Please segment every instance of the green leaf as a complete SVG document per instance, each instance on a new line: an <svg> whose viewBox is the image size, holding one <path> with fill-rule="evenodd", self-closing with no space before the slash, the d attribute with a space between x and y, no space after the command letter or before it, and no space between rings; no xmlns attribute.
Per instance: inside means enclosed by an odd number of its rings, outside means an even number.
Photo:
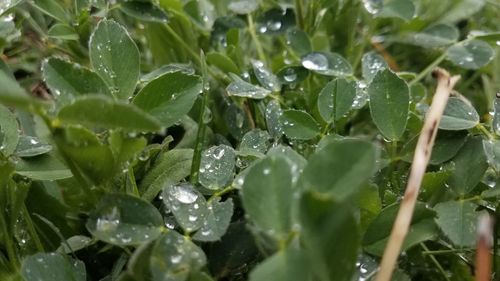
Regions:
<svg viewBox="0 0 500 281"><path fill-rule="evenodd" d="M17 120L14 114L7 108L1 105L0 106L0 152L6 156L11 155L15 150L19 140L19 132L18 134L19 126Z"/></svg>
<svg viewBox="0 0 500 281"><path fill-rule="evenodd" d="M93 236L100 240L119 246L136 245L156 239L161 233L161 229L163 224L163 220L158 210L148 202L136 197L126 194L115 193L105 195L98 203L95 209L89 214L89 218L85 226Z"/></svg>
<svg viewBox="0 0 500 281"><path fill-rule="evenodd" d="M281 125L286 136L292 139L301 139L306 140L311 139L315 137L320 133L320 129L319 124L315 121L311 115L304 111L289 109L291 110L285 110L279 118Z"/></svg>
<svg viewBox="0 0 500 281"><path fill-rule="evenodd" d="M304 193L300 201L299 214L299 219L302 229L302 233L301 237L307 257L311 264L310 268L316 280L327 281L331 280L342 281L350 281L355 269L360 237L357 222L349 205L335 201L329 198L316 196L312 193Z"/></svg>
<svg viewBox="0 0 500 281"><path fill-rule="evenodd" d="M58 23L56 24L55 24L48 30L47 35L52 38L64 40L78 40L79 36L75 29L68 25L66 24Z"/></svg>
<svg viewBox="0 0 500 281"><path fill-rule="evenodd" d="M375 162L377 158L377 154L375 148L371 143L355 139L347 139L332 142L328 144L323 148L317 151L310 157L301 179L305 188L312 190L330 194L338 200L342 200L358 192L363 183L367 181L373 174L375 170Z"/></svg>
<svg viewBox="0 0 500 281"><path fill-rule="evenodd" d="M246 133L243 137L238 148L238 155L243 156L255 156L261 158L267 150L269 145L270 135L265 131L259 129L255 129Z"/></svg>
<svg viewBox="0 0 500 281"><path fill-rule="evenodd" d="M45 82L53 94L54 98L63 103L67 103L71 101L76 97L83 95L94 94L111 95L110 91L102 79L95 73L77 64L65 61L58 58L52 57L42 63L42 71Z"/></svg>
<svg viewBox="0 0 500 281"><path fill-rule="evenodd" d="M62 254L56 253L38 253L24 258L21 270L21 274L25 281L86 281L86 276L85 265L82 261L76 260Z"/></svg>
<svg viewBox="0 0 500 281"><path fill-rule="evenodd" d="M454 45L447 49L446 54L448 59L458 66L467 69L477 69L482 67L488 64L495 57L495 52L493 48L487 43L483 41L479 40L472 40L460 42Z"/></svg>
<svg viewBox="0 0 500 281"><path fill-rule="evenodd" d="M280 115L281 117L283 111L282 110L278 102L274 100L272 100L267 104L265 112L265 116L267 128L268 131L271 136L276 139L281 137L284 134L282 125L280 121Z"/></svg>
<svg viewBox="0 0 500 281"><path fill-rule="evenodd" d="M206 257L203 251L197 246L186 238L174 231L169 231L164 234L154 243L150 258L150 268L153 281L182 281L187 279L190 273L194 273L200 270L206 263Z"/></svg>
<svg viewBox="0 0 500 281"><path fill-rule="evenodd" d="M309 73L309 71L303 67L301 66L288 66L283 68L277 73L278 80L279 79L280 80L282 84L288 85L292 85L300 82L304 80L308 77Z"/></svg>
<svg viewBox="0 0 500 281"><path fill-rule="evenodd" d="M183 116L187 114L192 107L197 97L201 93L202 87L202 82L199 76L191 75L178 71L166 73L158 77L151 81L137 94L133 100L134 104L158 119L164 127L169 127L179 121Z"/></svg>
<svg viewBox="0 0 500 281"><path fill-rule="evenodd" d="M71 124L80 124L95 128L104 128L111 129L118 128L129 131L157 131L161 128L157 120L152 117L135 106L122 101L115 100L111 98L103 96L92 95L78 98L72 103L61 108L58 114L58 118L64 122Z"/></svg>
<svg viewBox="0 0 500 281"><path fill-rule="evenodd" d="M267 89L273 92L279 92L281 89L281 83L277 76L274 74L266 67L265 66L263 62L256 60L252 60L252 63L253 71L257 79L262 86Z"/></svg>
<svg viewBox="0 0 500 281"><path fill-rule="evenodd" d="M206 58L209 65L213 65L220 69L221 70L226 73L238 73L240 72L238 67L233 61L233 60L224 54L217 52L212 52L207 54Z"/></svg>
<svg viewBox="0 0 500 281"><path fill-rule="evenodd" d="M356 83L353 81L348 81L342 78L340 78L329 82L324 87L319 94L317 103L319 112L321 116L326 122L330 123L335 120L338 120L350 111L354 100L356 96Z"/></svg>
<svg viewBox="0 0 500 281"><path fill-rule="evenodd" d="M377 73L377 72L382 70L388 68L388 67L387 63L383 57L374 51L370 51L370 52L365 53L362 58L362 75L364 79L368 82L370 82Z"/></svg>
<svg viewBox="0 0 500 281"><path fill-rule="evenodd" d="M153 200L162 189L163 187L172 185L187 177L190 173L191 163L193 156L193 149L174 149L161 154L153 166L149 169L139 185L140 189L143 190L142 198L149 201Z"/></svg>
<svg viewBox="0 0 500 281"><path fill-rule="evenodd" d="M363 245L366 252L377 256L382 256L389 237L400 206L399 203L384 208L372 222L367 229L363 239ZM438 230L433 220L435 216L435 212L427 208L424 203L417 202L411 222L409 232L402 246L402 251L406 250L419 243L435 238L438 234Z"/></svg>
<svg viewBox="0 0 500 281"><path fill-rule="evenodd" d="M162 196L165 206L170 210L181 227L187 232L192 232L200 229L203 225L209 213L207 202L201 193L195 189L193 185L189 183L181 183L168 186L163 189Z"/></svg>
<svg viewBox="0 0 500 281"><path fill-rule="evenodd" d="M384 137L392 141L400 139L405 130L409 111L409 103L410 101L408 84L391 71L387 69L377 72L377 73L368 87L367 91L370 97L370 108L372 119Z"/></svg>
<svg viewBox="0 0 500 281"><path fill-rule="evenodd" d="M336 53L316 52L312 52L305 55L301 58L301 62L303 67L319 74L329 76L348 76L352 75L353 71L352 67L346 59L340 55Z"/></svg>
<svg viewBox="0 0 500 281"><path fill-rule="evenodd" d="M499 97L495 97L493 104L494 113L492 122L491 126L493 131L496 135L500 135L500 95Z"/></svg>
<svg viewBox="0 0 500 281"><path fill-rule="evenodd" d="M306 32L303 31L296 28L292 28L287 31L286 34L287 45L291 46L290 47L297 55L302 56L312 51L312 46L309 38Z"/></svg>
<svg viewBox="0 0 500 281"><path fill-rule="evenodd" d="M16 156L21 157L31 157L36 156L50 152L52 150L52 146L49 144L41 142L38 138L22 135L20 138L15 151Z"/></svg>
<svg viewBox="0 0 500 281"><path fill-rule="evenodd" d="M51 17L59 21L66 23L68 23L68 16L65 11L63 7L59 4L59 1L49 0L33 0L35 1L31 2L34 6L42 12Z"/></svg>
<svg viewBox="0 0 500 281"><path fill-rule="evenodd" d="M451 2L450 6L442 16L439 21L441 22L454 23L463 19L467 19L479 11L483 8L486 2L485 0L459 0Z"/></svg>
<svg viewBox="0 0 500 281"><path fill-rule="evenodd" d="M58 253L67 254L72 253L78 251L87 247L93 243L92 239L90 237L79 235L74 236L70 237L63 242L60 245L57 250Z"/></svg>
<svg viewBox="0 0 500 281"><path fill-rule="evenodd" d="M260 161L251 167L245 178L241 191L241 195L243 206L251 220L261 229L271 236L278 238L285 238L291 227L291 213L292 195L293 189L291 180L292 176L290 167L288 161L281 157L271 156Z"/></svg>
<svg viewBox="0 0 500 281"><path fill-rule="evenodd" d="M415 6L412 0L384 0L382 9L377 14L377 16L382 17L397 17L407 21L412 19L415 14Z"/></svg>
<svg viewBox="0 0 500 281"><path fill-rule="evenodd" d="M230 75L233 80L227 87L226 90L229 95L234 96L250 98L255 99L263 99L269 95L271 91L265 88L258 86L254 85L243 80L234 74L230 73Z"/></svg>
<svg viewBox="0 0 500 281"><path fill-rule="evenodd" d="M301 250L291 247L289 247L281 251L280 251L269 257L255 267L250 274L249 281L256 281L269 280L278 281L304 281L310 279L310 272L307 259L303 252Z"/></svg>
<svg viewBox="0 0 500 281"><path fill-rule="evenodd" d="M56 180L68 178L72 177L71 171L59 160L50 154L41 155L22 159L19 159L16 165L16 173L23 176L30 178L34 180Z"/></svg>
<svg viewBox="0 0 500 281"><path fill-rule="evenodd" d="M474 127L478 124L480 119L479 115L473 106L465 102L461 99L456 97L450 97L447 104L439 125L439 128L445 130L460 130L469 129Z"/></svg>
<svg viewBox="0 0 500 281"><path fill-rule="evenodd" d="M111 20L101 20L90 38L89 48L91 64L93 68L101 77L106 83L113 94L121 99L127 99L131 97L135 89L140 73L140 61L139 52L135 44L124 27Z"/></svg>
<svg viewBox="0 0 500 281"><path fill-rule="evenodd" d="M295 26L295 14L293 9L289 8L273 8L266 11L258 17L256 21L257 25L256 29L259 33L269 35L278 35L283 33L287 31L291 27Z"/></svg>
<svg viewBox="0 0 500 281"><path fill-rule="evenodd" d="M209 189L216 190L225 187L231 182L233 178L236 156L233 148L226 145L221 145L217 146L214 146L202 152L199 173L199 182L205 187Z"/></svg>
<svg viewBox="0 0 500 281"><path fill-rule="evenodd" d="M134 17L142 21L149 22L154 22L165 23L169 20L167 16L163 10L152 3L138 0L138 1L132 0L134 1L128 1L121 3L120 8L123 12L130 16Z"/></svg>
<svg viewBox="0 0 500 281"><path fill-rule="evenodd" d="M208 209L209 213L205 217L205 219L201 227L193 236L193 240L205 242L211 242L219 240L226 232L231 220L233 213L234 205L232 199L230 198L223 202L219 202L220 198L218 197L208 202Z"/></svg>
<svg viewBox="0 0 500 281"><path fill-rule="evenodd" d="M423 47L424 48L436 48L452 44L458 40L459 36L459 31L455 26L446 24L437 24L427 28L420 32L410 34L404 37L403 42Z"/></svg>
<svg viewBox="0 0 500 281"><path fill-rule="evenodd" d="M454 170L447 183L455 192L462 196L467 194L472 191L482 178L488 166L486 157L483 148L483 144L481 138L477 137L472 137L464 144L456 156L452 160L454 164Z"/></svg>
<svg viewBox="0 0 500 281"><path fill-rule="evenodd" d="M474 246L476 242L476 227L478 219L478 214L475 210L477 206L471 202L467 201L449 201L437 204L434 208L438 215L436 222L446 236L452 241L454 245L463 247Z"/></svg>
<svg viewBox="0 0 500 281"><path fill-rule="evenodd" d="M255 0L232 0L229 2L228 9L231 11L237 14L247 14L251 13L257 9L258 7L258 2Z"/></svg>

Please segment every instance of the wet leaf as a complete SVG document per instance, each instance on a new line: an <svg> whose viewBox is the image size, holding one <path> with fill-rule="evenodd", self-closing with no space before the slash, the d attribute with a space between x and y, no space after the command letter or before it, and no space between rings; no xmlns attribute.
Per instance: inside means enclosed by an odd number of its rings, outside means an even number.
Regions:
<svg viewBox="0 0 500 281"><path fill-rule="evenodd" d="M326 122L330 123L341 118L351 110L352 104L355 98L356 94L356 83L353 81L350 82L342 78L341 78L328 82L319 94L317 103L319 112L321 116Z"/></svg>
<svg viewBox="0 0 500 281"><path fill-rule="evenodd" d="M196 231L202 227L209 213L208 207L205 199L201 193L195 189L195 187L189 183L180 183L164 187L162 194L163 200L165 205L172 213L179 224L185 231L190 232Z"/></svg>
<svg viewBox="0 0 500 281"><path fill-rule="evenodd" d="M49 144L41 142L40 140L34 137L22 135L20 138L15 151L15 154L20 157L31 157L36 156L50 152L52 150L52 146Z"/></svg>
<svg viewBox="0 0 500 281"><path fill-rule="evenodd" d="M248 14L254 11L258 8L258 2L255 0L233 0L229 2L228 8L229 10L237 14Z"/></svg>
<svg viewBox="0 0 500 281"><path fill-rule="evenodd" d="M278 77L282 84L293 85L300 82L304 80L308 77L309 73L309 71L303 67L299 66L288 66L290 67L285 67L280 70L277 74Z"/></svg>
<svg viewBox="0 0 500 281"><path fill-rule="evenodd" d="M232 96L245 97L255 99L262 99L268 96L272 92L265 88L251 84L243 80L236 75L230 75L234 81L227 86L226 90L228 94Z"/></svg>
<svg viewBox="0 0 500 281"><path fill-rule="evenodd" d="M313 52L305 55L301 58L301 62L303 67L319 74L329 76L351 76L353 71L351 66L347 60L340 55L336 53Z"/></svg>
<svg viewBox="0 0 500 281"><path fill-rule="evenodd" d="M105 81L113 95L123 99L127 99L131 97L135 89L140 73L140 61L139 52L134 42L130 37L126 29L112 20L101 20L90 38L89 48L91 64L96 73Z"/></svg>
<svg viewBox="0 0 500 281"><path fill-rule="evenodd" d="M136 197L126 194L112 193L104 196L99 202L96 207L90 214L86 226L89 232L98 239L114 245L123 246L132 245L136 245L156 239L160 234L163 223L163 219L157 209L148 202Z"/></svg>
<svg viewBox="0 0 500 281"><path fill-rule="evenodd" d="M274 138L280 138L283 134L283 128L281 123L280 122L280 117L282 114L282 110L278 102L274 100L272 100L267 104L265 112L265 117L266 121L267 129L270 135Z"/></svg>
<svg viewBox="0 0 500 281"><path fill-rule="evenodd" d="M286 33L286 38L287 42L286 42L295 53L300 56L306 55L306 54L311 52L312 51L312 47L310 39L307 34L307 33L303 31L296 28L291 28L293 29L289 29Z"/></svg>
<svg viewBox="0 0 500 281"><path fill-rule="evenodd" d="M257 60L253 60L252 63L253 70L256 77L260 84L265 88L271 91L276 92L280 91L281 87L281 84L277 76L272 73L262 62Z"/></svg>
<svg viewBox="0 0 500 281"><path fill-rule="evenodd" d="M454 245L463 247L470 246L474 246L476 242L476 226L478 218L478 214L475 210L477 206L471 202L467 201L449 201L437 204L434 208L438 215L436 222L445 235L452 241Z"/></svg>
<svg viewBox="0 0 500 281"><path fill-rule="evenodd" d="M377 53L373 51L364 54L362 58L362 75L364 79L368 82L370 82L377 73L377 72L382 70L388 68L388 66L386 62L382 56Z"/></svg>
<svg viewBox="0 0 500 281"><path fill-rule="evenodd" d="M475 127L479 122L479 116L477 112L474 107L468 104L461 99L454 97L450 97L447 104L439 125L439 129L450 130L460 130L469 129Z"/></svg>
<svg viewBox="0 0 500 281"><path fill-rule="evenodd" d="M62 179L69 178L73 176L70 170L59 160L52 155L48 154L42 155L21 159L17 162L16 167L16 173L23 176L30 178L34 180L57 180Z"/></svg>
<svg viewBox="0 0 500 281"><path fill-rule="evenodd" d="M494 57L495 53L492 47L487 43L483 41L479 40L472 40L470 41L460 42L450 47L446 52L447 58L455 64L462 68L469 69L477 69L482 67L488 64Z"/></svg>
<svg viewBox="0 0 500 281"><path fill-rule="evenodd" d="M204 187L215 190L222 188L229 184L232 181L233 177L236 155L233 149L226 145L221 145L217 146L214 146L202 152L199 173L199 181Z"/></svg>
<svg viewBox="0 0 500 281"><path fill-rule="evenodd" d="M18 134L19 126L17 120L14 114L6 107L0 105L0 152L7 156L11 155L15 150L19 140L19 132Z"/></svg>
<svg viewBox="0 0 500 281"><path fill-rule="evenodd" d="M168 18L164 11L152 3L142 1L138 0L138 1L133 0L131 1L126 1L120 4L120 8L123 12L130 16L134 17L140 20L147 22L153 22L166 23L168 20Z"/></svg>
<svg viewBox="0 0 500 281"><path fill-rule="evenodd" d="M220 198L217 198L208 202L208 207L209 213L205 217L205 219L200 229L193 235L193 239L197 241L210 242L216 241L220 239L226 232L231 220L233 213L234 205L232 199L230 198L223 202L220 202Z"/></svg>
<svg viewBox="0 0 500 281"><path fill-rule="evenodd" d="M390 70L387 69L377 72L367 90L370 97L370 108L372 119L384 137L390 140L398 140L404 132L406 127L409 110L409 88L405 81L400 78Z"/></svg>
<svg viewBox="0 0 500 281"><path fill-rule="evenodd" d="M38 253L28 257L23 262L21 272L22 277L27 281L65 281L69 280L78 281L85 281L86 279L85 265L82 261L76 260L61 254L55 253Z"/></svg>
<svg viewBox="0 0 500 281"><path fill-rule="evenodd" d="M270 35L276 35L281 34L285 32L290 28L295 25L295 14L293 9L287 8L289 9L274 8L265 12L259 17L257 19L257 29L259 33Z"/></svg>
<svg viewBox="0 0 500 281"><path fill-rule="evenodd" d="M320 132L319 124L306 112L298 110L293 110L285 110L279 119L282 126L284 132L286 136L292 139L301 139L305 140L315 138Z"/></svg>

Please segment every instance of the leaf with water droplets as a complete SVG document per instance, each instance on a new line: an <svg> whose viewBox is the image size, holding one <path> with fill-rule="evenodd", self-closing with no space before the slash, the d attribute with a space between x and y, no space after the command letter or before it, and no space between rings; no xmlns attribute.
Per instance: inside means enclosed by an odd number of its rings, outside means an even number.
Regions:
<svg viewBox="0 0 500 281"><path fill-rule="evenodd" d="M199 230L193 235L193 240L207 242L211 242L219 240L226 232L231 220L233 213L234 205L232 199L230 198L223 202L220 202L220 198L218 197L211 200L208 204L208 208L209 212L205 217L203 224Z"/></svg>
<svg viewBox="0 0 500 281"><path fill-rule="evenodd" d="M318 109L321 116L328 123L338 120L350 111L356 95L356 81L348 81L342 78L340 78L329 82L324 87L319 94L317 102Z"/></svg>
<svg viewBox="0 0 500 281"><path fill-rule="evenodd" d="M294 10L289 8L285 9L279 8L274 8L269 10L268 10L258 17L256 21L257 25L257 31L260 33L270 35L278 35L283 33L291 27L295 26L295 15Z"/></svg>
<svg viewBox="0 0 500 281"><path fill-rule="evenodd" d="M479 115L472 105L467 103L461 99L456 97L450 97L447 104L442 117L439 125L439 129L448 130L463 130L472 128L479 124L480 119Z"/></svg>
<svg viewBox="0 0 500 281"><path fill-rule="evenodd" d="M328 76L348 76L352 75L353 71L352 67L346 59L340 55L336 53L316 52L312 52L305 55L301 58L301 62L303 67L317 73Z"/></svg>
<svg viewBox="0 0 500 281"><path fill-rule="evenodd" d="M291 209L293 196L292 175L289 163L285 158L277 156L270 156L260 161L248 169L250 169L246 176L242 187L241 194L244 209L250 218L258 227L269 235L278 239L286 237L291 228Z"/></svg>
<svg viewBox="0 0 500 281"><path fill-rule="evenodd" d="M52 149L51 145L40 141L38 138L29 136L22 135L20 138L16 148L15 153L18 157L31 157L36 156L50 152Z"/></svg>
<svg viewBox="0 0 500 281"><path fill-rule="evenodd" d="M459 36L459 31L455 26L446 24L438 24L429 27L420 32L416 33L411 33L403 37L402 42L407 43L419 46L426 48L436 48L452 44L458 40Z"/></svg>
<svg viewBox="0 0 500 281"><path fill-rule="evenodd" d="M232 77L233 81L227 86L226 90L229 95L234 96L244 97L256 99L263 99L268 96L272 92L269 90L252 84L245 81L238 76L234 74L230 73L231 78Z"/></svg>
<svg viewBox="0 0 500 281"><path fill-rule="evenodd" d="M75 281L85 281L86 277L85 264L81 261L73 259L65 255L57 253L39 253L26 257L23 261L21 268L21 275L25 281L66 281L70 280Z"/></svg>
<svg viewBox="0 0 500 281"><path fill-rule="evenodd" d="M86 95L78 98L72 103L62 107L58 114L58 118L62 121L69 124L80 124L95 128L107 128L109 129L120 128L127 131L147 131L152 132L157 131L161 128L158 121L148 114L132 104L129 104L123 101L116 100L109 97L97 95Z"/></svg>
<svg viewBox="0 0 500 281"><path fill-rule="evenodd" d="M446 55L449 60L460 67L467 69L477 69L482 67L488 64L494 57L495 53L493 48L487 43L483 41L479 40L471 40L469 41L460 42L452 46L446 51Z"/></svg>
<svg viewBox="0 0 500 281"><path fill-rule="evenodd" d="M125 28L119 24L111 20L101 20L90 38L89 49L89 53L91 64L96 73L99 74L109 87L113 95L125 100L131 97L135 89L140 73L140 58L138 49L134 42L129 35Z"/></svg>
<svg viewBox="0 0 500 281"><path fill-rule="evenodd" d="M372 222L366 230L362 243L365 251L373 255L382 256L398 211L401 204L397 203L389 206L383 209ZM423 202L417 202L415 208L411 221L409 232L403 243L402 248L403 251L426 240L434 239L438 234L438 230L433 220L436 215L435 212L427 208Z"/></svg>
<svg viewBox="0 0 500 281"><path fill-rule="evenodd" d="M265 131L259 129L255 129L246 133L243 137L238 148L238 155L243 156L250 156L263 157L267 150L269 145L269 141L271 138L269 134Z"/></svg>
<svg viewBox="0 0 500 281"><path fill-rule="evenodd" d="M282 110L278 102L274 100L272 100L267 104L265 112L265 116L267 128L268 131L271 136L276 139L281 137L283 134L283 129L279 119L282 114Z"/></svg>
<svg viewBox="0 0 500 281"><path fill-rule="evenodd" d="M131 195L118 193L106 194L98 203L95 209L90 212L86 227L93 236L98 239L114 245L124 246L131 245L138 245L142 243L156 239L160 235L163 223L161 215L155 207L146 201Z"/></svg>
<svg viewBox="0 0 500 281"><path fill-rule="evenodd" d="M447 12L442 14L439 18L440 22L452 23L454 24L463 19L468 19L483 8L487 1L483 0L459 0L457 1L449 2Z"/></svg>
<svg viewBox="0 0 500 281"><path fill-rule="evenodd" d="M483 148L489 164L496 172L500 172L500 142L497 140L483 140Z"/></svg>
<svg viewBox="0 0 500 281"><path fill-rule="evenodd" d="M80 235L76 235L70 237L63 242L61 242L61 244L57 249L56 251L60 253L66 254L73 253L85 248L94 243L96 242L89 237Z"/></svg>
<svg viewBox="0 0 500 281"><path fill-rule="evenodd" d="M404 20L410 20L414 17L415 13L415 6L412 0L384 0L383 6L379 13L377 13L377 17L396 17L400 18Z"/></svg>
<svg viewBox="0 0 500 281"><path fill-rule="evenodd" d="M492 129L495 134L500 136L500 94L497 94L493 104L494 113L492 123Z"/></svg>
<svg viewBox="0 0 500 281"><path fill-rule="evenodd" d="M164 234L154 243L150 258L149 256L150 269L152 276L152 281L183 281L187 279L190 274L199 271L207 262L206 257L203 250L186 238L174 231L169 231Z"/></svg>
<svg viewBox="0 0 500 281"><path fill-rule="evenodd" d="M225 187L232 181L234 172L235 160L236 156L233 148L226 145L220 145L218 146L214 146L202 152L199 173L199 182L205 187L209 189L216 190Z"/></svg>
<svg viewBox="0 0 500 281"><path fill-rule="evenodd" d="M320 129L319 124L315 121L311 115L304 111L296 110L285 110L280 117L280 122L282 126L284 132L286 136L292 139L297 139L306 140L311 139L315 137L320 133Z"/></svg>
<svg viewBox="0 0 500 281"><path fill-rule="evenodd" d="M181 71L168 72L150 81L133 99L133 103L159 120L164 127L169 127L177 122L190 111L197 97L202 92L202 82L199 76L187 74Z"/></svg>
<svg viewBox="0 0 500 281"><path fill-rule="evenodd" d="M474 210L478 207L473 203L469 201L449 201L437 204L434 208L438 215L436 222L446 236L452 241L454 245L463 247L474 246L476 242L476 226L478 219L478 213Z"/></svg>
<svg viewBox="0 0 500 281"><path fill-rule="evenodd" d="M124 13L145 22L154 22L165 23L169 20L165 12L154 4L149 2L139 1L133 0L131 1L126 1L120 4L120 8Z"/></svg>
<svg viewBox="0 0 500 281"><path fill-rule="evenodd" d="M328 197L322 197L310 192L306 192L300 199L299 208L299 220L302 227L301 236L304 247L305 254L308 258L313 275L318 276L320 280L350 281L353 274L356 268L355 265L357 259L360 236L359 229L352 209L349 203L343 203L335 201Z"/></svg>
<svg viewBox="0 0 500 281"><path fill-rule="evenodd" d="M18 134L19 126L17 120L14 114L6 107L0 105L0 152L6 156L11 155L15 150L19 140L19 132Z"/></svg>
<svg viewBox="0 0 500 281"><path fill-rule="evenodd" d="M377 73L368 87L367 91L370 98L370 108L372 119L384 137L390 140L398 140L403 134L406 128L409 111L410 98L409 95L409 88L405 81L386 68L385 70L379 71Z"/></svg>
<svg viewBox="0 0 500 281"><path fill-rule="evenodd" d="M308 77L309 73L309 71L303 67L301 66L288 66L283 68L277 73L277 77L278 77L282 84L293 85L298 83L304 80Z"/></svg>
<svg viewBox="0 0 500 281"><path fill-rule="evenodd" d="M372 51L365 53L362 58L362 75L364 79L368 82L370 82L377 73L377 72L386 68L388 68L388 66L386 62L382 56L377 53L373 51Z"/></svg>
<svg viewBox="0 0 500 281"><path fill-rule="evenodd" d="M451 160L454 164L454 169L447 182L450 188L458 194L463 196L471 192L481 180L485 172L488 167L487 160L483 147L482 139L479 137L470 137L460 150L456 156Z"/></svg>
<svg viewBox="0 0 500 281"><path fill-rule="evenodd" d="M142 198L148 201L152 200L156 197L163 187L172 185L177 183L188 176L190 173L192 163L193 153L193 149L174 149L163 153L157 158L153 165L144 176L140 183L139 188L142 192Z"/></svg>
<svg viewBox="0 0 500 281"><path fill-rule="evenodd" d="M162 194L164 205L174 214L176 220L183 229L188 232L192 232L201 228L209 212L207 204L205 199L201 193L195 189L195 187L189 183L180 183L164 187Z"/></svg>
<svg viewBox="0 0 500 281"><path fill-rule="evenodd" d="M68 103L78 96L92 94L100 94L110 96L111 94L108 87L102 79L94 72L77 64L65 61L58 58L52 57L42 63L42 73L45 81L55 99L60 103Z"/></svg>
<svg viewBox="0 0 500 281"><path fill-rule="evenodd" d="M18 174L34 180L57 180L62 179L69 178L73 176L70 170L59 160L55 156L51 154L43 154L45 155L34 156L36 157L23 158L19 159L16 164L16 173Z"/></svg>
<svg viewBox="0 0 500 281"><path fill-rule="evenodd" d="M287 42L286 42L295 53L300 56L306 55L306 54L311 52L312 50L312 45L309 37L306 32L296 28L292 28L294 29L289 29L286 34L286 38Z"/></svg>
<svg viewBox="0 0 500 281"><path fill-rule="evenodd" d="M371 143L356 139L345 139L331 142L321 149L317 151L310 157L301 179L305 188L324 193L328 193L337 199L342 200L357 193L362 185L372 176L375 171L375 162L377 159L377 153L375 148Z"/></svg>
<svg viewBox="0 0 500 281"><path fill-rule="evenodd" d="M271 91L276 92L280 91L281 87L281 85L280 81L276 75L271 72L272 71L265 67L263 62L256 60L252 60L252 65L254 73L257 79L262 86L267 89Z"/></svg>

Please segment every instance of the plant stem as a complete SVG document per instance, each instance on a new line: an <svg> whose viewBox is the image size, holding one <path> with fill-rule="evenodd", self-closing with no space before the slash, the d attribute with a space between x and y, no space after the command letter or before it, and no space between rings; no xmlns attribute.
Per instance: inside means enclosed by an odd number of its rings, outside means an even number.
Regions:
<svg viewBox="0 0 500 281"><path fill-rule="evenodd" d="M458 253L462 253L469 250L474 250L472 249L467 249L461 248L463 249L458 249L440 250L433 250L433 251L426 249L421 253L424 255L434 255L449 254Z"/></svg>
<svg viewBox="0 0 500 281"><path fill-rule="evenodd" d="M255 27L252 16L253 15L249 14L247 15L248 29L254 43L260 60L266 64L266 58L264 54L264 52L256 33Z"/></svg>
<svg viewBox="0 0 500 281"><path fill-rule="evenodd" d="M436 266L445 279L445 280L450 281L450 280L445 271L438 261L437 260L431 252L430 256L430 258ZM430 252L428 248L424 243L420 243L420 245L425 251L425 252L429 253Z"/></svg>
<svg viewBox="0 0 500 281"><path fill-rule="evenodd" d="M407 84L410 86L411 86L417 83L421 80L429 73L435 69L446 57L446 53L444 53L437 58L423 70L411 81Z"/></svg>
<svg viewBox="0 0 500 281"><path fill-rule="evenodd" d="M201 65L201 59L199 55L193 50L192 50L191 46L190 46L178 35L176 31L171 28L168 24L166 24L164 25L168 33L183 47L187 50L190 55L195 61L195 62L197 65Z"/></svg>
<svg viewBox="0 0 500 281"><path fill-rule="evenodd" d="M380 270L376 277L375 281L388 281L390 280L404 241L409 229L421 184L430 158L440 121L449 97L460 76L456 76L450 77L449 73L442 69L438 69L433 72L438 80L437 88L418 140L404 197L402 201L381 261Z"/></svg>
<svg viewBox="0 0 500 281"><path fill-rule="evenodd" d="M296 15L296 20L299 28L302 30L304 29L304 21L303 8L302 1L300 0L294 0L295 9Z"/></svg>
<svg viewBox="0 0 500 281"><path fill-rule="evenodd" d="M4 241L7 254L11 267L14 271L17 271L19 266L18 265L19 263L14 245L14 244L11 233L8 230L6 222L4 215L4 213L0 213L0 230L3 234L4 236Z"/></svg>
<svg viewBox="0 0 500 281"><path fill-rule="evenodd" d="M44 248L34 226L33 221L30 216L26 206L23 202L22 211L22 213L24 217L25 223L26 221L27 230L29 234L33 240L36 247L37 251L42 252L44 252Z"/></svg>
<svg viewBox="0 0 500 281"><path fill-rule="evenodd" d="M476 126L476 128L480 130L488 139L493 140L495 139L495 136L488 131L481 123L478 123Z"/></svg>

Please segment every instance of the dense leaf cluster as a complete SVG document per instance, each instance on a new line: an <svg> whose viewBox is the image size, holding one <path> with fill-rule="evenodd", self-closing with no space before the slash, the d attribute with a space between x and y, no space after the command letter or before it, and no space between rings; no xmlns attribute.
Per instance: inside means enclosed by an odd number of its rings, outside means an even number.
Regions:
<svg viewBox="0 0 500 281"><path fill-rule="evenodd" d="M436 85L429 73L438 65L463 76L446 107L439 130L394 280L474 280L477 219L484 212L500 219L498 207L500 168L500 96L500 55L500 5L492 0L334 0L330 1L186 0L5 0L0 3L0 267L0 280L53 281L82 280L157 281L249 280L254 281L373 280L403 195L417 140ZM494 232L494 274L500 270L497 227Z"/></svg>

